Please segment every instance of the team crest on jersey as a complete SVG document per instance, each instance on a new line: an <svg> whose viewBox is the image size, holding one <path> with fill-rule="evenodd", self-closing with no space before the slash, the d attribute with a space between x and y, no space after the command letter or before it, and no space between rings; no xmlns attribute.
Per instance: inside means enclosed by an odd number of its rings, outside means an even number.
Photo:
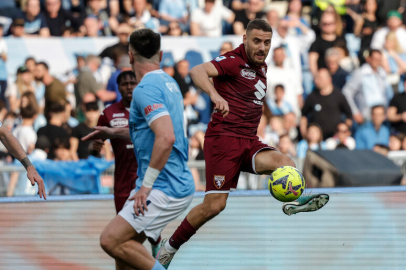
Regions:
<svg viewBox="0 0 406 270"><path fill-rule="evenodd" d="M245 66L249 68L251 67L246 63L245 62Z"/></svg>
<svg viewBox="0 0 406 270"><path fill-rule="evenodd" d="M242 69L241 72L240 71L242 77L252 80L256 78L256 72L254 70L248 69Z"/></svg>
<svg viewBox="0 0 406 270"><path fill-rule="evenodd" d="M124 127L128 126L128 119L124 118L116 118L110 121L110 126L113 127Z"/></svg>
<svg viewBox="0 0 406 270"><path fill-rule="evenodd" d="M224 185L225 181L225 176L223 175L214 175L214 183L217 189L219 189Z"/></svg>
<svg viewBox="0 0 406 270"><path fill-rule="evenodd" d="M214 61L219 62L223 60L227 58L224 56L220 56L214 59L216 60Z"/></svg>
<svg viewBox="0 0 406 270"><path fill-rule="evenodd" d="M265 76L266 74L266 72L265 67L262 67L262 71Z"/></svg>

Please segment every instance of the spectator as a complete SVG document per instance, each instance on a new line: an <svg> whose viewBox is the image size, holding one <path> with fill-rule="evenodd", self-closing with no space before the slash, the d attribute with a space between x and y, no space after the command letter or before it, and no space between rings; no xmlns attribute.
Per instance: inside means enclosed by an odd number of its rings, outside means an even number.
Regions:
<svg viewBox="0 0 406 270"><path fill-rule="evenodd" d="M51 152L53 157L53 160L56 161L72 161L70 150L70 143L68 139L65 138L61 139L63 138L59 139L56 139L52 145L52 148L53 152ZM49 157L51 155L48 155L48 159Z"/></svg>
<svg viewBox="0 0 406 270"><path fill-rule="evenodd" d="M26 57L25 64L24 64L29 71L30 71L32 75L34 75L36 66L37 64L34 58L32 57L28 57L27 59Z"/></svg>
<svg viewBox="0 0 406 270"><path fill-rule="evenodd" d="M173 21L169 23L168 28L168 32L167 30L166 35L173 36L182 36L183 34L183 32L178 22L174 21Z"/></svg>
<svg viewBox="0 0 406 270"><path fill-rule="evenodd" d="M392 87L394 93L396 94L400 92L404 92L404 76L401 75L406 73L406 54L402 52L400 44L396 36L395 32L389 32L386 38L384 46L383 54L383 58L382 67L386 70L388 80Z"/></svg>
<svg viewBox="0 0 406 270"><path fill-rule="evenodd" d="M75 88L76 106L80 105L85 94L88 93L92 93L96 95L101 101L105 102L114 100L118 97L115 92L105 90L98 84L95 77L93 73L97 71L100 65L101 61L99 57L92 55L88 55L86 58L86 66L81 69L77 78L77 83L75 84Z"/></svg>
<svg viewBox="0 0 406 270"><path fill-rule="evenodd" d="M0 100L6 102L5 95L5 94L7 87L7 78L8 76L6 67L6 63L8 55L8 48L6 43L4 39L3 38L3 33L4 33L3 29L3 25L0 24Z"/></svg>
<svg viewBox="0 0 406 270"><path fill-rule="evenodd" d="M235 16L233 12L222 5L216 5L214 0L205 0L205 5L203 9L196 8L191 15L191 26L190 24L191 35L197 36L201 36L218 37L222 35L222 20L226 21L231 24L234 22Z"/></svg>
<svg viewBox="0 0 406 270"><path fill-rule="evenodd" d="M63 36L63 30L70 26L71 26L73 18L70 13L66 10L61 8L62 6L61 0L45 0L45 11L44 13L51 36Z"/></svg>
<svg viewBox="0 0 406 270"><path fill-rule="evenodd" d="M277 11L273 9L271 10L269 10L266 14L266 19L274 31L275 30L276 30L277 25L278 27L279 19L279 15Z"/></svg>
<svg viewBox="0 0 406 270"><path fill-rule="evenodd" d="M358 129L355 135L356 145L356 149L367 149L372 150L376 144L388 145L389 141L390 132L388 128L383 124L386 118L385 113L385 107L381 105L378 105L371 108L371 121L368 121Z"/></svg>
<svg viewBox="0 0 406 270"><path fill-rule="evenodd" d="M133 0L123 0L122 3L122 5L121 12L118 14L116 20L117 18L118 23L128 23L131 17L133 17L135 13L133 6Z"/></svg>
<svg viewBox="0 0 406 270"><path fill-rule="evenodd" d="M391 123L392 126L396 131L406 135L406 90L405 92L395 95L390 102L387 115L388 119Z"/></svg>
<svg viewBox="0 0 406 270"><path fill-rule="evenodd" d="M268 90L266 94L268 100L272 100L275 98L275 94L273 91L277 85L283 85L285 91L284 95L285 99L291 106L296 116L300 116L300 111L303 104L303 88L299 77L297 76L295 71L290 67L285 65L286 60L285 51L283 47L278 47L274 49L273 56L273 61L274 65L269 66L267 74L267 88Z"/></svg>
<svg viewBox="0 0 406 270"><path fill-rule="evenodd" d="M282 153L292 158L296 157L296 152L295 147L291 139L288 134L284 134L279 137L278 150Z"/></svg>
<svg viewBox="0 0 406 270"><path fill-rule="evenodd" d="M325 53L329 48L333 47L335 43L339 40L343 40L341 36L340 30L343 30L338 27L337 19L335 14L328 13L324 13L321 18L320 24L321 26L321 34L316 36L316 39L310 48L309 55L309 66L310 70L315 77L319 69L326 67L325 58Z"/></svg>
<svg viewBox="0 0 406 270"><path fill-rule="evenodd" d="M300 126L300 130L304 138L306 138L306 131L308 122L317 124L321 127L324 139L334 136L337 126L341 121L343 113L344 115L348 126L352 126L352 113L347 101L342 93L338 89L333 86L331 77L327 69L320 69L315 78L315 84L317 89L310 94L306 100L302 110L302 114Z"/></svg>
<svg viewBox="0 0 406 270"><path fill-rule="evenodd" d="M165 72L172 77L174 77L175 73L174 64L175 66L175 64L171 58L167 58L162 61L162 68L164 72Z"/></svg>
<svg viewBox="0 0 406 270"><path fill-rule="evenodd" d="M382 55L380 51L376 50L371 50L368 57L366 59L366 63L356 70L354 72L351 77L345 85L343 89L343 92L351 108L355 121L360 124L364 123L364 119L370 120L370 109L374 106L379 105L383 105L386 107L393 96L393 92L389 82L388 82L386 74L383 68L380 66L382 62Z"/></svg>
<svg viewBox="0 0 406 270"><path fill-rule="evenodd" d="M59 103L66 100L67 96L64 84L50 74L48 65L44 62L39 62L36 66L35 77L45 85L45 91L44 95L45 101L45 117L48 119L47 111L51 103Z"/></svg>
<svg viewBox="0 0 406 270"><path fill-rule="evenodd" d="M235 17L235 21L233 25L233 29L235 34L237 35L241 35L245 34L245 31L249 22L252 20L257 19L261 19L265 17L265 13L261 11L263 7L264 3L262 0L248 0L248 7L243 9L236 12Z"/></svg>
<svg viewBox="0 0 406 270"><path fill-rule="evenodd" d="M379 25L376 15L377 5L376 0L367 0L364 4L364 9L362 15L354 14L352 15L355 22L354 27L354 33L356 36L361 38L361 44L359 54L359 59L362 64L365 62L364 56L364 52L370 48L371 44L372 38Z"/></svg>
<svg viewBox="0 0 406 270"><path fill-rule="evenodd" d="M26 11L23 15L23 19L25 20L24 29L26 35L38 35L42 37L49 37L50 35L49 29L44 15L40 10L40 1L38 0L27 0L26 5Z"/></svg>
<svg viewBox="0 0 406 270"><path fill-rule="evenodd" d="M373 148L373 151L386 157L387 157L390 150L389 149L387 145L380 144L376 144Z"/></svg>
<svg viewBox="0 0 406 270"><path fill-rule="evenodd" d="M109 17L106 11L102 8L102 4L100 0L87 0L87 4L86 13L87 17L92 16L90 17L96 18L98 27L98 36L110 36L112 35L112 31L109 24Z"/></svg>
<svg viewBox="0 0 406 270"><path fill-rule="evenodd" d="M27 68L28 67L22 66L17 71L17 77L15 83L9 85L6 91L5 96L8 101L8 104L11 112L19 112L20 103L20 99L23 94L28 91L33 92L35 91L33 84L33 81L32 76Z"/></svg>
<svg viewBox="0 0 406 270"><path fill-rule="evenodd" d="M390 152L391 151L400 151L402 148L402 142L405 136L401 134L397 135L393 134L389 136L389 144L388 144Z"/></svg>
<svg viewBox="0 0 406 270"><path fill-rule="evenodd" d="M280 116L272 116L270 119L269 124L271 131L271 138L270 142L267 142L268 145L273 146L275 147L279 142L279 137L287 132L284 127L284 118Z"/></svg>
<svg viewBox="0 0 406 270"><path fill-rule="evenodd" d="M25 23L24 19L20 18L16 18L18 19L15 19L10 27L10 32L13 37L23 37L25 36L25 32L24 23Z"/></svg>
<svg viewBox="0 0 406 270"><path fill-rule="evenodd" d="M336 41L333 47L334 48L338 51L340 55L339 62L340 67L344 70L350 73L359 67L359 61L358 57L351 57L348 49L347 46L345 39L341 39Z"/></svg>
<svg viewBox="0 0 406 270"><path fill-rule="evenodd" d="M267 99L268 105L273 115L282 116L290 112L292 112L292 107L289 102L288 103L284 97L285 93L284 86L282 85L276 85L274 90L275 94L275 99Z"/></svg>
<svg viewBox="0 0 406 270"><path fill-rule="evenodd" d="M406 151L406 136L403 140L402 145L402 150Z"/></svg>
<svg viewBox="0 0 406 270"><path fill-rule="evenodd" d="M93 127L97 126L98 119L100 115L100 112L98 107L97 102L93 102L84 104L85 108L85 115L86 119L85 122L81 123L72 130L72 134L70 138L70 143L71 147L70 148L71 156L74 161L81 159L87 159L92 149L91 145L91 141L82 141L81 138L85 136L94 131Z"/></svg>
<svg viewBox="0 0 406 270"><path fill-rule="evenodd" d="M186 6L185 1L181 0L161 0L159 6L159 15L161 19L161 24L167 26L170 22L174 21L178 22L183 31L188 31L188 21L189 15Z"/></svg>
<svg viewBox="0 0 406 270"><path fill-rule="evenodd" d="M380 50L384 49L385 39L389 32L395 32L397 38L399 42L402 47L402 51L406 51L406 31L402 25L402 18L399 12L393 10L388 13L387 20L387 26L380 29L375 32L372 39L371 44L371 48L373 49Z"/></svg>
<svg viewBox="0 0 406 270"><path fill-rule="evenodd" d="M231 9L234 11L238 11L246 9L249 7L249 1L245 0L232 0L231 3Z"/></svg>
<svg viewBox="0 0 406 270"><path fill-rule="evenodd" d="M37 135L38 137L45 136L49 140L51 144L51 148L47 159L54 159L55 155L54 154L54 150L53 146L57 139L64 139L69 140L69 134L62 126L66 119L65 112L65 106L61 103L56 102L50 104L49 111L49 120L46 126L43 127L38 130Z"/></svg>
<svg viewBox="0 0 406 270"><path fill-rule="evenodd" d="M332 150L336 149L339 145L342 145L351 150L355 149L356 144L355 141L351 136L351 132L349 127L346 123L342 122L337 125L336 134L332 137L327 139L326 142L326 147L328 150Z"/></svg>
<svg viewBox="0 0 406 270"><path fill-rule="evenodd" d="M160 28L160 26L159 21L155 18L152 17L150 12L148 10L147 5L147 1L145 0L134 0L133 5L134 3L134 10L135 12L134 17L131 18L129 22L131 26L138 28L141 24L147 28L151 29L156 32L159 32Z"/></svg>
<svg viewBox="0 0 406 270"><path fill-rule="evenodd" d="M12 133L17 139L20 143L27 154L30 154L34 150L36 141L37 139L37 135L33 128L34 119L37 113L34 106L29 104L21 108L21 113L22 121L21 125L15 128Z"/></svg>
<svg viewBox="0 0 406 270"><path fill-rule="evenodd" d="M123 54L128 54L128 39L133 30L127 23L122 23L118 26L117 31L117 35L119 39L118 43L108 47L104 49L100 55L98 55L102 58L108 57L112 60L116 60L114 55Z"/></svg>
<svg viewBox="0 0 406 270"><path fill-rule="evenodd" d="M116 71L112 73L110 78L108 82L106 90L111 91L116 93L116 99L113 101L105 102L105 105L109 105L116 102L119 102L122 98L117 81L117 79L120 73L125 70L131 70L130 60L128 54L120 54L115 61Z"/></svg>
<svg viewBox="0 0 406 270"><path fill-rule="evenodd" d="M327 148L326 144L323 140L323 133L322 128L318 125L314 123L312 123L307 127L305 139L302 140L298 143L297 148L297 157L303 160L306 156L308 148L309 149L313 151L322 150L326 150Z"/></svg>
<svg viewBox="0 0 406 270"><path fill-rule="evenodd" d="M228 41L224 41L226 42L223 42L220 48L220 50L219 55L223 55L228 52L233 50L233 46L232 42Z"/></svg>
<svg viewBox="0 0 406 270"><path fill-rule="evenodd" d="M310 27L309 23L302 17L302 4L301 0L289 0L288 3L288 7L285 19L288 20L289 24L289 28L295 30L293 31L297 36L306 35L309 31L313 32Z"/></svg>
<svg viewBox="0 0 406 270"><path fill-rule="evenodd" d="M296 140L298 136L297 119L299 118L292 112L291 112L284 115L284 128L291 139L292 140Z"/></svg>
<svg viewBox="0 0 406 270"><path fill-rule="evenodd" d="M340 55L339 51L335 48L330 48L325 52L326 65L332 78L332 82L334 86L335 87L341 91L342 91L343 88L349 76L349 73L341 68L339 64Z"/></svg>
<svg viewBox="0 0 406 270"><path fill-rule="evenodd" d="M97 18L94 16L88 16L84 21L83 27L84 31L84 35L88 37L96 37L100 36L101 33L99 29L99 26ZM97 0L92 0L95 1L99 1Z"/></svg>
<svg viewBox="0 0 406 270"><path fill-rule="evenodd" d="M395 10L399 10L403 1L401 0L393 0L389 1L383 0L377 0L378 7L377 10L377 16L380 26L384 26L387 21L387 16L390 11Z"/></svg>
<svg viewBox="0 0 406 270"><path fill-rule="evenodd" d="M194 160L203 161L204 159L204 154L203 150L204 142L204 135L205 135L203 131L198 131L191 137L190 142L190 156L189 154L190 160ZM206 187L202 185L199 172L197 168L191 168L191 170L193 177L195 183L196 191L204 191Z"/></svg>

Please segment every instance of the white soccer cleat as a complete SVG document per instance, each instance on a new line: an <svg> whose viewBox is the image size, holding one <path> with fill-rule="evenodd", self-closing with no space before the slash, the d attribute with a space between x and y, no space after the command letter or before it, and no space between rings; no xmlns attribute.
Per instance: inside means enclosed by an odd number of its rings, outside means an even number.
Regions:
<svg viewBox="0 0 406 270"><path fill-rule="evenodd" d="M319 210L321 208L328 203L329 199L329 195L325 194L316 194L314 195L303 195L300 197L295 201L287 203L284 203L282 209L285 214L289 216L300 212L310 212Z"/></svg>
<svg viewBox="0 0 406 270"><path fill-rule="evenodd" d="M161 243L161 246L156 257L156 258L162 266L166 269L168 269L169 266L175 254L176 253L171 253L166 250L165 248L165 244L168 240L167 238L165 239L163 239Z"/></svg>

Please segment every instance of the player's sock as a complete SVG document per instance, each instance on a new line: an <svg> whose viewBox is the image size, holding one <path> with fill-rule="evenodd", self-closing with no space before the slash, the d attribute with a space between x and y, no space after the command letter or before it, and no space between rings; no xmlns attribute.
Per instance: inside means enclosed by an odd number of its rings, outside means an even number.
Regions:
<svg viewBox="0 0 406 270"><path fill-rule="evenodd" d="M168 252L172 252L173 253L177 251L180 247L180 246L186 242L195 234L197 230L191 225L187 219L188 218L185 218L177 229L169 240L169 241L166 242L165 247Z"/></svg>
<svg viewBox="0 0 406 270"><path fill-rule="evenodd" d="M158 261L157 259L156 262L151 270L165 270L165 269Z"/></svg>
<svg viewBox="0 0 406 270"><path fill-rule="evenodd" d="M151 238L148 238L148 242L149 241L151 245L156 246L160 244L161 240L161 234L158 239L155 241Z"/></svg>

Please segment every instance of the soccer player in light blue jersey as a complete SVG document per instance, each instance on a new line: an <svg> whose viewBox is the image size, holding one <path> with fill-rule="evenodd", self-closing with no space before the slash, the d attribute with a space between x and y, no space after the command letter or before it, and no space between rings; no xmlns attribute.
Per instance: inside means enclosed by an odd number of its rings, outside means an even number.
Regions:
<svg viewBox="0 0 406 270"><path fill-rule="evenodd" d="M142 29L132 33L130 37L129 53L132 66L139 84L134 88L130 112L130 128L120 128L96 127L94 132L82 139L87 140L101 138L119 138L133 141L138 167L136 185L124 207L119 213L107 226L102 233L100 240L101 247L111 256L116 259L116 269L124 269L128 266L137 269L159 270L164 269L149 253L142 244L147 237L157 240L163 228L170 222L183 213L190 204L195 190L192 175L187 165L188 155L188 142L185 132L183 113L183 99L178 86L174 79L158 68L162 55L160 48L160 35L148 29Z"/></svg>

